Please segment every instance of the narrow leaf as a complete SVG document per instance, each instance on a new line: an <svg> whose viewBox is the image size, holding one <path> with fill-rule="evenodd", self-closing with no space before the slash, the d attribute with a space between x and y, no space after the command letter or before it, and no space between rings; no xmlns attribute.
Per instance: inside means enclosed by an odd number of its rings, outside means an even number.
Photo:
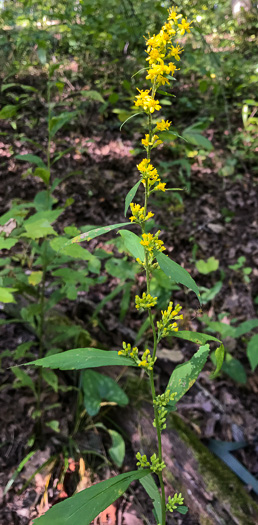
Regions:
<svg viewBox="0 0 258 525"><path fill-rule="evenodd" d="M134 480L138 480L148 475L151 471L147 469L145 470L139 470L126 473L120 475L101 482L90 487L54 506L44 515L33 521L37 525L89 525L91 521L123 494Z"/></svg>
<svg viewBox="0 0 258 525"><path fill-rule="evenodd" d="M112 366L116 365L121 366L136 366L133 360L118 355L118 352L114 351L109 351L93 348L77 348L79 349L74 349L64 352L26 363L26 365L35 365L53 369L70 370L75 370L105 366Z"/></svg>
<svg viewBox="0 0 258 525"><path fill-rule="evenodd" d="M36 451L31 451L21 462L18 467L12 475L5 487L4 492L4 496L5 496L12 486L16 478L30 458L34 455Z"/></svg>
<svg viewBox="0 0 258 525"><path fill-rule="evenodd" d="M141 180L139 180L129 191L127 194L125 201L125 206L124 215L126 216L128 208L129 208L130 204L132 201L138 189L141 182Z"/></svg>
<svg viewBox="0 0 258 525"><path fill-rule="evenodd" d="M182 284L193 291L194 291L197 296L201 305L201 299L199 290L195 282L187 271L175 262L171 260L168 256L160 252L156 252L155 254L157 262L158 262L160 267L164 272L171 280Z"/></svg>
<svg viewBox="0 0 258 525"><path fill-rule="evenodd" d="M35 155L29 153L29 154L16 155L15 158L22 161L27 162L34 164L35 164L39 167L47 170L47 167L43 161L39 156Z"/></svg>
<svg viewBox="0 0 258 525"><path fill-rule="evenodd" d="M67 245L68 245L79 242L86 241L84 240L89 241L99 236L110 232L111 231L120 227L123 227L129 224L132 224L129 222L125 222L127 223L120 223L108 226L100 227L81 234L69 240L66 244Z"/></svg>
<svg viewBox="0 0 258 525"><path fill-rule="evenodd" d="M159 491L155 482L151 474L148 474L146 477L141 479L140 482L144 488L151 499L158 519L158 522L161 523L162 521L162 506L161 497Z"/></svg>
<svg viewBox="0 0 258 525"><path fill-rule="evenodd" d="M197 332L185 331L177 331L179 332L174 332L171 334L175 337L193 342L197 344L204 344L208 341L215 341L221 343L221 341L215 337L214 337L210 335Z"/></svg>
<svg viewBox="0 0 258 525"><path fill-rule="evenodd" d="M119 230L119 232L123 239L125 245L128 250L133 256L135 259L139 258L143 263L145 257L144 252L144 248L141 244L141 240L137 235L132 232L128 230Z"/></svg>
<svg viewBox="0 0 258 525"><path fill-rule="evenodd" d="M222 343L215 351L214 355L216 364L216 370L210 374L210 378L213 379L218 375L220 370L221 370L223 364L225 352L224 346Z"/></svg>
<svg viewBox="0 0 258 525"><path fill-rule="evenodd" d="M240 324L235 330L235 337L239 337L247 333L257 327L258 327L258 319L250 319Z"/></svg>
<svg viewBox="0 0 258 525"><path fill-rule="evenodd" d="M138 112L130 116L122 123L120 127L120 132L122 128L125 124L127 122L131 119L140 114L142 114L142 112Z"/></svg>

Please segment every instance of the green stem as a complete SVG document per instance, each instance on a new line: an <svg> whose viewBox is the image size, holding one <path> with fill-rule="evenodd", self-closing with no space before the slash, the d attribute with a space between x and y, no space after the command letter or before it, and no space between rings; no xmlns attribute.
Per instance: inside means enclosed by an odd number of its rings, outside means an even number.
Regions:
<svg viewBox="0 0 258 525"><path fill-rule="evenodd" d="M46 273L47 269L45 261L44 262L43 269L43 273L40 294L40 313L39 336L39 359L43 358L43 352L44 346L43 341L44 337L45 319L45 295L46 277ZM40 412L40 401L42 382L42 367L40 367L37 388L37 412ZM45 248L44 250L43 256L45 259Z"/></svg>
<svg viewBox="0 0 258 525"><path fill-rule="evenodd" d="M154 416L157 435L158 445L158 453L159 461L162 462L162 453L161 430L160 426L159 421L158 409L154 402L156 398L153 370L149 372L150 383L152 396L154 411ZM158 475L161 491L162 513L162 521L161 525L166 525L166 511L165 492L163 479L162 472L159 472ZM147 294L150 294L150 270L149 255L148 250L144 246L145 258L146 284ZM153 349L152 358L155 359L157 348L157 336L152 313L150 308L148 312L150 323L152 329L153 335ZM144 213L146 217L147 211L149 192L149 183L147 179L145 189ZM149 141L151 142L152 138L152 116L150 113L148 117ZM148 145L147 152L147 157L149 161L150 159L151 147ZM142 233L146 232L145 231L145 223L143 223L142 228ZM153 86L152 94L155 94L155 86Z"/></svg>

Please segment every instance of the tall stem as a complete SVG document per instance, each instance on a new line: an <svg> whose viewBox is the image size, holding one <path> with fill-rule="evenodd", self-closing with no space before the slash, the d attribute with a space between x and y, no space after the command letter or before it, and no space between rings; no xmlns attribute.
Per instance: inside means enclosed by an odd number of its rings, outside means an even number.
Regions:
<svg viewBox="0 0 258 525"><path fill-rule="evenodd" d="M152 369L149 373L150 382L154 411L155 426L156 428L158 444L158 457L161 464L162 460L162 451L161 430L160 426L159 421L158 409L154 402L156 400L156 396L154 380L154 374ZM166 511L165 492L162 471L157 474L158 475L161 491L162 513L162 521L161 525L166 525ZM146 282L147 294L150 294L150 284L151 278L150 274L149 253L144 245L145 259ZM157 348L157 336L152 313L150 308L148 311L149 319L153 334L153 349L152 358L155 359ZM145 188L144 207L144 215L147 216L147 211L149 192L149 182L150 181L146 180ZM153 141L152 140L152 117L151 112L148 117L149 142ZM150 161L150 155L151 149L150 144L147 148L147 157ZM155 85L153 85L152 96L156 95L155 94ZM145 223L143 223L142 228L142 233L146 232L145 231Z"/></svg>

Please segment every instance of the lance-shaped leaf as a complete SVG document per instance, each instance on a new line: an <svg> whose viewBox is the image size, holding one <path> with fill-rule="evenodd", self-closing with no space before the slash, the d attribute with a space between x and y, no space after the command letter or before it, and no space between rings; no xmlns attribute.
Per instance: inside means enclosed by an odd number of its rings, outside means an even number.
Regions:
<svg viewBox="0 0 258 525"><path fill-rule="evenodd" d="M145 255L144 252L144 248L141 244L141 240L137 235L132 232L128 230L122 230L118 232L122 237L125 245L128 250L135 258L135 259L139 258L143 263Z"/></svg>
<svg viewBox="0 0 258 525"><path fill-rule="evenodd" d="M168 256L160 252L155 252L155 256L158 263L160 267L164 272L171 280L182 284L191 290L194 291L197 296L200 303L201 303L201 299L199 290L195 282L187 271L175 262L171 260Z"/></svg>
<svg viewBox="0 0 258 525"><path fill-rule="evenodd" d="M155 517L157 518L157 522L160 523L162 522L162 506L161 497L159 491L155 482L151 474L150 474L140 480L140 482L144 488L151 499L153 504L155 513Z"/></svg>
<svg viewBox="0 0 258 525"><path fill-rule="evenodd" d="M129 222L125 222L127 223L122 223L114 224L109 226L99 227L97 228L81 234L69 240L66 244L67 245L68 245L79 242L86 241L84 240L89 241L99 236L107 233L115 229L126 226L127 225L132 223Z"/></svg>
<svg viewBox="0 0 258 525"><path fill-rule="evenodd" d="M33 154L27 153L29 154L20 154L15 156L16 159L19 160L30 163L35 164L40 168L48 170L47 169L47 167L44 162L39 156Z"/></svg>
<svg viewBox="0 0 258 525"><path fill-rule="evenodd" d="M125 202L125 206L124 215L126 216L128 208L129 208L130 204L132 201L138 189L141 182L141 180L139 180L129 191L126 196Z"/></svg>
<svg viewBox="0 0 258 525"><path fill-rule="evenodd" d="M176 367L172 374L170 378L167 387L167 391L169 389L171 393L177 393L173 401L169 403L168 408L169 410L173 410L175 405L179 400L191 387L195 382L204 366L207 360L210 348L208 344L200 347L199 349L189 361L183 364Z"/></svg>
<svg viewBox="0 0 258 525"><path fill-rule="evenodd" d="M193 342L197 344L204 344L208 341L215 341L221 343L221 341L215 337L214 337L210 335L197 332L187 331L180 331L176 332L172 332L172 335L175 337Z"/></svg>
<svg viewBox="0 0 258 525"><path fill-rule="evenodd" d="M96 516L108 507L126 491L129 486L133 481L141 479L150 473L150 469L145 469L122 474L99 483L88 488L58 504L53 506L46 514L40 517L33 522L36 525L89 525Z"/></svg>
<svg viewBox="0 0 258 525"><path fill-rule="evenodd" d="M214 354L214 356L216 364L216 370L210 374L210 378L213 379L217 376L219 372L222 367L224 359L225 351L224 346L222 343L216 350Z"/></svg>
<svg viewBox="0 0 258 525"><path fill-rule="evenodd" d="M116 365L121 366L136 366L132 359L118 355L118 352L114 351L109 351L93 348L78 348L76 349L72 349L58 354L47 356L47 357L26 363L26 365L33 365L45 367L53 369L70 370L75 370L105 366L112 366Z"/></svg>

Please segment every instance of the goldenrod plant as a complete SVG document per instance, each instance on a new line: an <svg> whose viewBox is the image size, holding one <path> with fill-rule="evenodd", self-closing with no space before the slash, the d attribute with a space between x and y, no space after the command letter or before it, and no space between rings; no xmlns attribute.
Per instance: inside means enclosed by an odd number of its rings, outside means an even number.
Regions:
<svg viewBox="0 0 258 525"><path fill-rule="evenodd" d="M153 271L158 268L164 272L169 280L182 284L194 292L200 301L200 294L196 284L187 271L163 253L166 249L160 237L160 231L151 234L146 227L153 214L148 208L149 198L153 193L170 191L161 180L157 168L151 163L151 151L163 142L160 133L166 133L172 124L167 120L155 116L161 111L161 104L157 97L160 89L169 85L176 71L183 49L176 39L190 30L192 24L173 7L168 10L168 18L159 33L146 38L147 68L146 80L150 81L150 88L138 91L135 100L135 106L147 121L146 133L142 143L146 153L137 167L139 172L139 181L128 193L125 204L125 215L131 209L130 222L100 227L71 239L69 245L91 239L120 227L125 228L119 231L123 239L126 249L135 257L146 277L146 291L135 297L136 309L147 312L153 335L153 347L142 350L124 341L122 349L107 351L95 348L77 348L28 363L34 365L65 370L70 369L82 369L116 365L131 366L144 371L149 380L154 414L153 426L157 436L157 446L150 458L140 452L136 453L136 470L124 473L96 484L50 509L46 514L35 520L36 525L87 525L101 512L126 491L132 481L139 480L152 499L154 519L158 525L165 525L167 514L176 511L184 515L188 510L182 494L166 495L164 473L166 466L163 458L161 433L166 429L166 422L169 412L174 411L177 402L195 382L207 359L210 348L206 341L222 342L212 336L194 332L178 330L183 316L181 312L182 307L171 300L165 310L161 311L158 322L154 320L153 310L157 304L157 298L151 295L151 280ZM155 364L157 359L159 342L168 335L191 341L200 347L189 361L175 368L163 393L157 394L155 382ZM222 344L215 350L216 368L213 377L217 374L222 365L224 352ZM132 202L140 186L144 191L144 199L142 205ZM137 224L142 232L140 237L126 228L130 224ZM153 473L159 481L156 485Z"/></svg>

